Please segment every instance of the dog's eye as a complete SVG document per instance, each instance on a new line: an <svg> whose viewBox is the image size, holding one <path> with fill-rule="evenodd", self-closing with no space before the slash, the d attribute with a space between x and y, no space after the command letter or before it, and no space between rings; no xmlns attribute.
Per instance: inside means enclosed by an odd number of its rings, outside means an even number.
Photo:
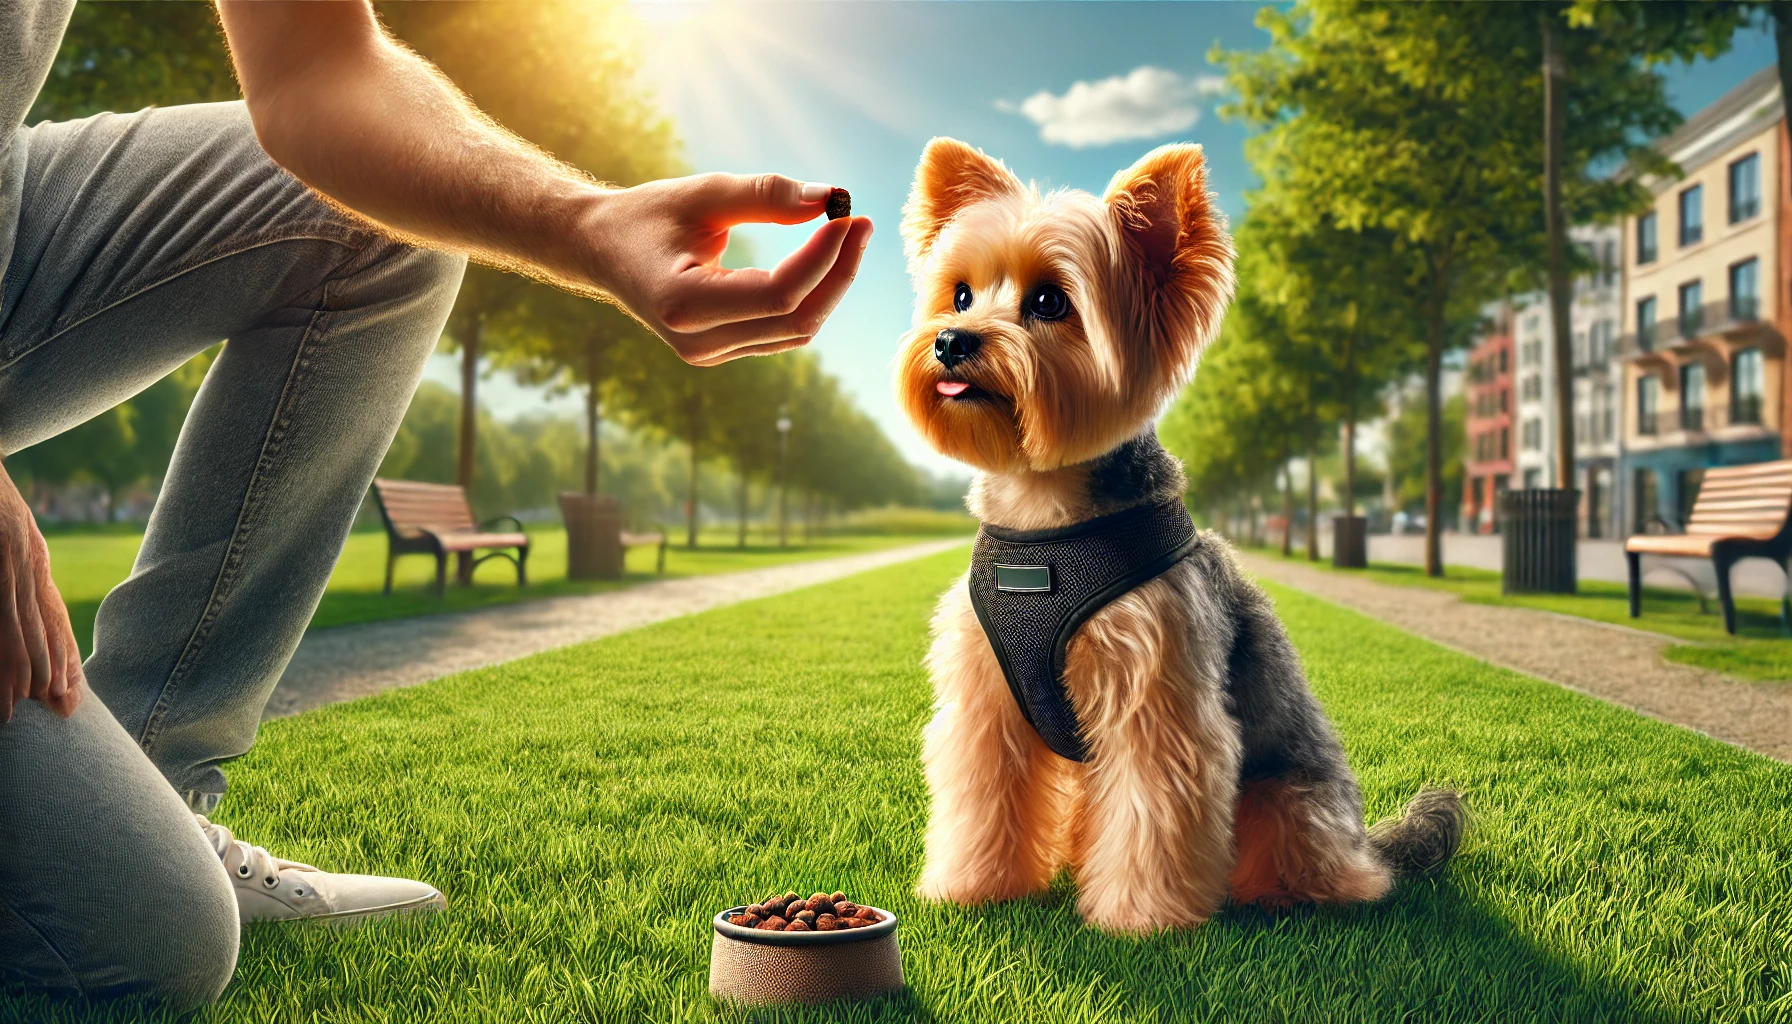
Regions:
<svg viewBox="0 0 1792 1024"><path fill-rule="evenodd" d="M958 312L963 312L969 308L973 301L973 293L967 284L961 282L956 285L954 297L954 309Z"/></svg>
<svg viewBox="0 0 1792 1024"><path fill-rule="evenodd" d="M1071 308L1068 296L1061 288L1053 284L1040 284L1028 296L1025 303L1025 312L1036 319L1048 321L1060 320L1069 314Z"/></svg>

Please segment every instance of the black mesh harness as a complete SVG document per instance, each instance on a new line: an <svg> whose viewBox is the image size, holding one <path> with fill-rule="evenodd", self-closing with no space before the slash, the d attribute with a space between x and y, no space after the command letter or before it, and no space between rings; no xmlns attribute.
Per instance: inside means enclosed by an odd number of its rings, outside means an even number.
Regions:
<svg viewBox="0 0 1792 1024"><path fill-rule="evenodd" d="M1086 760L1087 749L1063 679L1065 651L1074 632L1106 604L1168 570L1195 549L1200 541L1188 512L1179 500L1146 504L1064 528L1023 532L983 524L976 539L969 577L971 603L1022 713L1054 753L1074 761Z"/></svg>

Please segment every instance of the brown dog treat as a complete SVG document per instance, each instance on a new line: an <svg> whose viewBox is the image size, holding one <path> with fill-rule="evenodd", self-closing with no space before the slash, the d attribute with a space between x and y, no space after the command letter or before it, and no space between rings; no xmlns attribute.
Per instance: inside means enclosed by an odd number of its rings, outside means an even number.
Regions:
<svg viewBox="0 0 1792 1024"><path fill-rule="evenodd" d="M832 901L825 896L818 899L810 899L807 903L807 908L818 914L831 914L835 913L835 906Z"/></svg>
<svg viewBox="0 0 1792 1024"><path fill-rule="evenodd" d="M843 892L839 891L835 891L829 896L830 902L837 904L847 901Z"/></svg>
<svg viewBox="0 0 1792 1024"><path fill-rule="evenodd" d="M814 923L817 930L825 931L834 930L840 926L840 919L835 915L829 914L818 915Z"/></svg>
<svg viewBox="0 0 1792 1024"><path fill-rule="evenodd" d="M817 892L808 897L808 902L812 904L818 901L828 901L830 898L828 894L823 892Z"/></svg>
<svg viewBox="0 0 1792 1024"><path fill-rule="evenodd" d="M788 932L807 932L812 930L808 923L800 919L791 921L784 930Z"/></svg>
<svg viewBox="0 0 1792 1024"><path fill-rule="evenodd" d="M819 915L815 911L806 909L794 915L793 920L802 920L812 925L817 920Z"/></svg>
<svg viewBox="0 0 1792 1024"><path fill-rule="evenodd" d="M836 187L831 192L826 203L826 213L829 220L839 219L851 215L851 196L848 190Z"/></svg>
<svg viewBox="0 0 1792 1024"><path fill-rule="evenodd" d="M839 900L834 902L834 912L839 916L844 918L853 916L859 909L857 905L849 901Z"/></svg>
<svg viewBox="0 0 1792 1024"><path fill-rule="evenodd" d="M797 914L808 909L808 901L804 900L798 900L789 904L787 916L793 917Z"/></svg>
<svg viewBox="0 0 1792 1024"><path fill-rule="evenodd" d="M798 894L794 891L788 891L783 894L781 898L788 902L793 902L799 898Z"/></svg>
<svg viewBox="0 0 1792 1024"><path fill-rule="evenodd" d="M737 926L752 927L749 916L743 913L734 915L728 918L729 923Z"/></svg>
<svg viewBox="0 0 1792 1024"><path fill-rule="evenodd" d="M761 917L765 916L765 908L763 904L751 904L745 908L744 913Z"/></svg>

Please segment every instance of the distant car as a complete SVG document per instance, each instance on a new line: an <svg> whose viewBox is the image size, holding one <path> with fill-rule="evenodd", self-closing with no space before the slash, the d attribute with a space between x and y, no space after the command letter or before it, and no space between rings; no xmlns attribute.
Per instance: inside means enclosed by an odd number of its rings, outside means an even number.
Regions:
<svg viewBox="0 0 1792 1024"><path fill-rule="evenodd" d="M1391 521L1391 532L1395 534L1421 534L1425 532L1425 517L1422 513L1410 514L1403 511L1395 512Z"/></svg>

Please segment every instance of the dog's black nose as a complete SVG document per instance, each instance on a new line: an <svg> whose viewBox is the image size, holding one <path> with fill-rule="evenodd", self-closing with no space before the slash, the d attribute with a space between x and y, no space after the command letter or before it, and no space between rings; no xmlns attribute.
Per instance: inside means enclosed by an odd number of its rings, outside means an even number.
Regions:
<svg viewBox="0 0 1792 1024"><path fill-rule="evenodd" d="M940 331L936 336L935 349L935 358L949 370L973 355L981 343L980 337L974 333L956 328L948 328Z"/></svg>

